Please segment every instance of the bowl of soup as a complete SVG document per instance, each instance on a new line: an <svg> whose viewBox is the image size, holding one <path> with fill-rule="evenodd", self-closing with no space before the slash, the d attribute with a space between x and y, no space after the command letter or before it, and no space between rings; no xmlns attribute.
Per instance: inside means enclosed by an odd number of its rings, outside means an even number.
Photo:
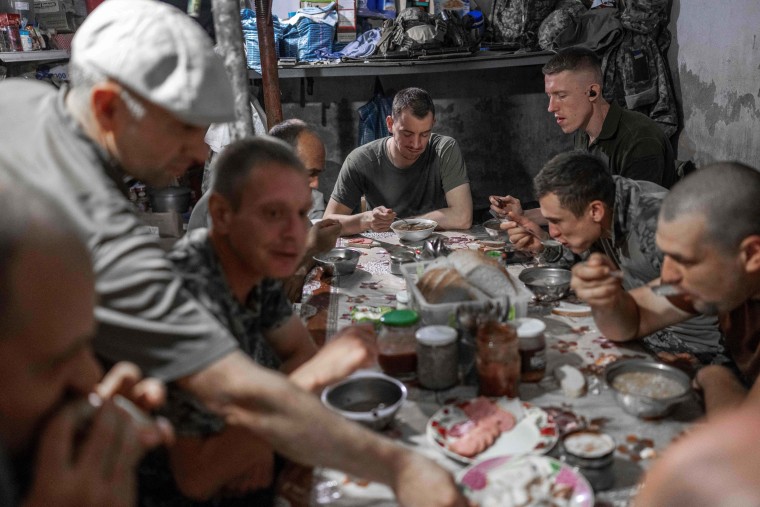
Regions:
<svg viewBox="0 0 760 507"><path fill-rule="evenodd" d="M649 360L641 359L616 360L605 368L605 378L607 385L614 391L616 400L626 412L641 418L658 418L666 416L681 402L691 396L692 391L690 378L686 373L674 367Z"/></svg>
<svg viewBox="0 0 760 507"><path fill-rule="evenodd" d="M398 236L401 240L410 241L419 241L428 238L438 225L436 221L427 219L416 218L416 219L397 220L392 223L390 227Z"/></svg>

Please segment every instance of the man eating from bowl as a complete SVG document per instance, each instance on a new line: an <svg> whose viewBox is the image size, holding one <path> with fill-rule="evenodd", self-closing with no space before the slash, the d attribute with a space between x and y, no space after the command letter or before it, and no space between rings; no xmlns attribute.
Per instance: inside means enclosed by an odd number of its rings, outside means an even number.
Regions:
<svg viewBox="0 0 760 507"><path fill-rule="evenodd" d="M699 313L718 316L728 352L738 367L739 377L726 367L713 365L700 369L695 379L697 386L702 389L708 414L713 414L742 403L748 395L745 386L755 384L747 400L754 404L760 403L760 389L755 381L760 371L760 216L760 172L751 167L735 162L719 162L698 170L676 185L662 202L656 234L656 245L663 255L661 266L661 282L674 285L682 294L675 296L658 296L646 286L627 291L611 274L616 268L610 258L602 255L594 255L585 263L574 267L572 286L578 295L590 305L599 329L611 340L623 341L645 336L688 319Z"/></svg>
<svg viewBox="0 0 760 507"><path fill-rule="evenodd" d="M362 326L349 326L341 331L318 352L299 316L294 314L279 280L292 274L299 264L305 248L308 214L311 202L307 176L299 160L287 144L274 138L257 137L230 144L221 154L216 165L216 175L209 199L210 229L195 229L177 244L168 256L190 291L238 340L242 349L259 364L286 373L292 381L304 389L317 392L327 385L340 380L359 368L373 365L377 356L372 329ZM274 452L266 443L234 430L199 437L180 437L170 453L172 464L180 469L175 475L181 490L198 499L265 488L272 480ZM170 476L165 472L165 483L151 485L151 501L164 505L188 501L172 487ZM200 410L198 432L208 431L216 417ZM239 490L220 489L231 482L240 484ZM193 459L202 449L205 454L203 462ZM252 505L263 498L259 496L251 499Z"/></svg>
<svg viewBox="0 0 760 507"><path fill-rule="evenodd" d="M654 241L658 212L667 191L658 185L645 181L637 181L609 174L603 160L591 154L575 151L557 155L546 164L535 178L534 184L542 215L549 222L549 235L575 254L584 254L589 251L602 252L608 256L611 275L617 284L628 290L645 285L658 278L663 258ZM651 352L668 361L684 360L690 363L711 363L722 350L716 317L698 316L687 321L642 335L642 343ZM546 233L523 216L516 216L515 220L501 225L508 230L511 241L519 248L539 252L545 248L539 238Z"/></svg>
<svg viewBox="0 0 760 507"><path fill-rule="evenodd" d="M344 236L369 230L386 232L396 218L419 217L434 220L442 229L469 229L472 221L472 199L465 164L456 140L431 132L435 122L435 107L428 93L420 88L407 88L398 92L393 100L392 113L386 120L390 136L367 144L352 151L345 161L324 214L325 218L335 218L341 222ZM368 211L352 214L360 206L362 195L366 200Z"/></svg>

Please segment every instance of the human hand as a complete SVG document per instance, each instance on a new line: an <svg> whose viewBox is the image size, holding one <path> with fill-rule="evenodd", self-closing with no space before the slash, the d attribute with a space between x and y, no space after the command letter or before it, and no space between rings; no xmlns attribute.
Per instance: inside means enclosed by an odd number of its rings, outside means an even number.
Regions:
<svg viewBox="0 0 760 507"><path fill-rule="evenodd" d="M335 247L338 238L341 232L341 223L337 220L328 218L317 222L309 231L307 238L307 251L312 252L315 254L326 252Z"/></svg>
<svg viewBox="0 0 760 507"><path fill-rule="evenodd" d="M62 407L44 428L40 439L33 484L24 504L28 507L54 505L65 507L132 506L136 503L136 467L146 450L165 441L163 429L149 427L154 426L147 416L139 416L141 422L135 422L135 412L139 410L132 405L125 409L125 398L115 394L113 399L103 399L93 393L88 399L90 404L80 399Z"/></svg>
<svg viewBox="0 0 760 507"><path fill-rule="evenodd" d="M516 216L523 215L523 211L520 200L509 195L502 197L491 195L493 196L489 196L490 209L502 219L506 219L509 212Z"/></svg>
<svg viewBox="0 0 760 507"><path fill-rule="evenodd" d="M382 206L378 206L368 212L369 222L369 228L375 232L384 232L389 230L391 224L396 218L396 213L391 209Z"/></svg>
<svg viewBox="0 0 760 507"><path fill-rule="evenodd" d="M378 353L374 328L373 324L358 324L345 327L335 335L306 363L302 367L311 371L312 384L310 390L317 391L344 378L359 369L370 367L376 364Z"/></svg>
<svg viewBox="0 0 760 507"><path fill-rule="evenodd" d="M465 507L473 505L461 494L450 473L432 461L414 452L410 452L397 474L394 490L400 505L420 507Z"/></svg>
<svg viewBox="0 0 760 507"><path fill-rule="evenodd" d="M579 298L589 304L593 309L606 308L612 308L624 292L621 282L622 274L608 257L598 253L593 253L586 262L576 264L572 269L571 287Z"/></svg>
<svg viewBox="0 0 760 507"><path fill-rule="evenodd" d="M500 224L501 229L507 231L510 241L518 250L539 253L543 251L542 239L548 239L548 235L543 231L539 225L522 215L516 215L510 212L506 215L510 220Z"/></svg>

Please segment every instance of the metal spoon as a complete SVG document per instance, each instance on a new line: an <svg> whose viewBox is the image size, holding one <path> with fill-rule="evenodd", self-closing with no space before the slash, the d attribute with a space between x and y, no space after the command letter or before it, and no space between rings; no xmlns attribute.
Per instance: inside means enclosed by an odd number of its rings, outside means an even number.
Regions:
<svg viewBox="0 0 760 507"><path fill-rule="evenodd" d="M649 287L655 295L665 297L670 296L674 296L684 293L677 285L673 284L666 283L662 283L659 285Z"/></svg>

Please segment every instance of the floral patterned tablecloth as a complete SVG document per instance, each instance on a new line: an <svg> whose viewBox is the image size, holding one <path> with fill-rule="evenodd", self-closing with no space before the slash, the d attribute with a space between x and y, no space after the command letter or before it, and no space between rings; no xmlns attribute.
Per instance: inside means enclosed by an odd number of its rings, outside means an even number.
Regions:
<svg viewBox="0 0 760 507"><path fill-rule="evenodd" d="M696 398L684 402L669 416L660 420L644 421L624 412L600 377L605 365L623 356L647 357L646 353L636 346L620 346L602 337L591 317L573 318L552 314L552 303L535 304L529 306L529 315L543 320L547 326L547 374L540 383L520 385L520 398L542 408L555 416L560 428L571 429L577 426L594 426L614 437L617 447L614 464L615 486L611 490L597 493L597 505L627 506L643 470L671 442L685 431L703 412ZM369 309L395 305L397 292L406 289L404 278L390 273L390 255L386 248L400 243L394 233L369 233L362 236L375 240L374 246L355 249L362 252L356 272L350 276L313 278L304 288L305 304L316 307L317 316L309 321L309 329L327 339L339 329L351 323L351 313L354 308ZM430 391L410 383L408 400L389 429L384 434L430 457L454 473L462 469L462 465L446 457L426 439L425 430L428 419L444 404L477 396L477 387L470 385L460 385L444 391ZM390 490L385 486L364 481L334 470L320 470L317 475L319 481L315 489L316 505L357 506L397 506ZM552 372L562 364L574 365L586 375L588 390L584 396L573 398L565 396ZM445 237L450 248L476 248L478 239L488 239L481 227L470 231L435 233ZM515 278L526 265L509 265L508 269ZM342 245L352 247L352 238L341 238ZM556 447L548 454L556 457L561 455Z"/></svg>

